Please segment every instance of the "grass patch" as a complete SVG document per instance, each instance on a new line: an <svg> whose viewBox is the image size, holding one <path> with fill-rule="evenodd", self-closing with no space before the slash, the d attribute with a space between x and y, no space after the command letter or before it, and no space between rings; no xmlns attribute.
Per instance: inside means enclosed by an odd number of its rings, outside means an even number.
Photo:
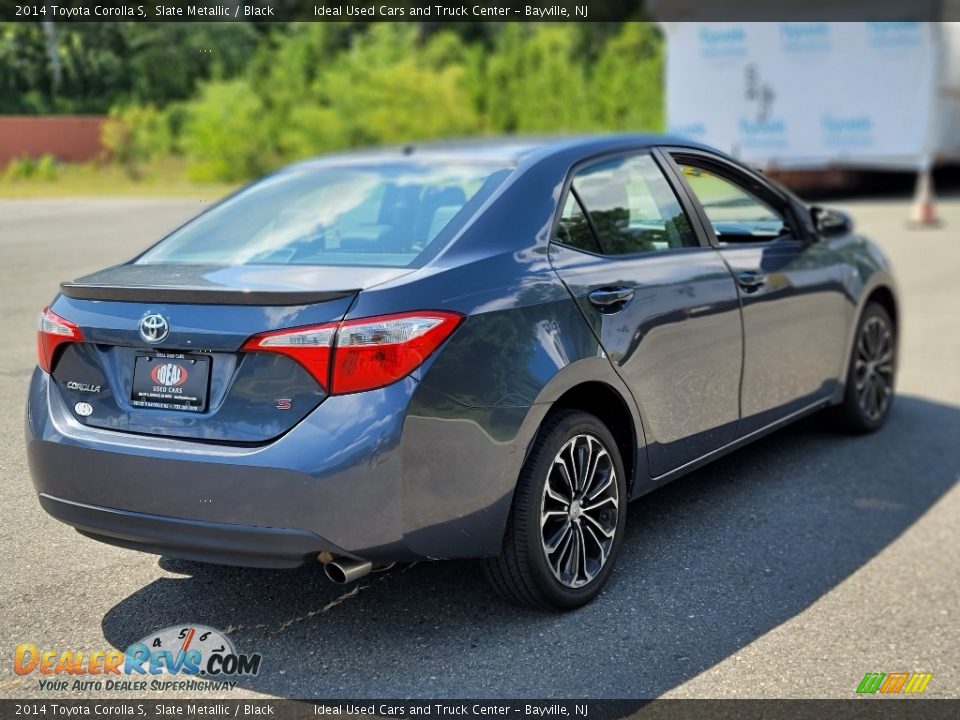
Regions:
<svg viewBox="0 0 960 720"><path fill-rule="evenodd" d="M211 200L219 198L234 190L239 185L228 183L200 183L187 180L182 161L171 159L141 167L134 172L116 165L78 164L57 164L55 169L42 172L24 172L19 168L8 167L5 172L0 172L0 199L87 197L179 197Z"/></svg>

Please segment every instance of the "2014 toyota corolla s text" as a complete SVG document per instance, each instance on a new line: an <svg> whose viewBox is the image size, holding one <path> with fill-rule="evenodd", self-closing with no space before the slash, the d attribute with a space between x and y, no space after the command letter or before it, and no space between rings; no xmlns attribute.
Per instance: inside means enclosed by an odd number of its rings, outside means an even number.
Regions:
<svg viewBox="0 0 960 720"><path fill-rule="evenodd" d="M88 536L116 545L199 561L283 568L321 559L332 579L348 582L381 563L429 558L483 558L484 571L497 590L518 602L563 609L585 604L603 587L621 547L629 501L736 447L804 415L830 407L833 419L850 431L872 431L884 424L893 400L898 313L895 289L886 258L838 212L806 205L770 180L717 151L678 139L648 136L604 136L532 141L516 139L347 154L301 163L252 184L181 227L132 260L67 283L39 320L39 367L32 377L27 414L28 463L43 509Z"/></svg>

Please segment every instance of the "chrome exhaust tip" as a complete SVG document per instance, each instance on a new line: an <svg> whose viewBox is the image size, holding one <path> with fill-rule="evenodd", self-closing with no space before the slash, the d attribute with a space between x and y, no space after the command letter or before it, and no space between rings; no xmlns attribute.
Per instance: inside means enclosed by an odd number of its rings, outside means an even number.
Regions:
<svg viewBox="0 0 960 720"><path fill-rule="evenodd" d="M347 558L340 558L328 562L324 564L324 571L327 577L333 582L337 584L345 584L358 580L371 572L373 566L371 561L355 560Z"/></svg>

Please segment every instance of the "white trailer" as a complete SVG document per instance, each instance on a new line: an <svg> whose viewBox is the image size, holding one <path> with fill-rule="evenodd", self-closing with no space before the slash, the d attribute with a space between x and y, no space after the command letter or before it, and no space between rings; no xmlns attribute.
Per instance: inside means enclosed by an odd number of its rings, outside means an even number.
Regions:
<svg viewBox="0 0 960 720"><path fill-rule="evenodd" d="M937 162L960 160L960 23L908 22L662 22L668 43L666 80L668 131L716 146L756 166L784 170L852 168L924 171Z"/></svg>

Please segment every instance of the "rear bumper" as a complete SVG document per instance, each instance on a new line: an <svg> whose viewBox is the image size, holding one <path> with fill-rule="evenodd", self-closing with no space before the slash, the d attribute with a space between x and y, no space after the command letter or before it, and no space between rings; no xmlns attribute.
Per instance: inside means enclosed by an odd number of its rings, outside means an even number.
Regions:
<svg viewBox="0 0 960 720"><path fill-rule="evenodd" d="M281 568L297 567L313 559L324 550L340 556L344 552L317 535L307 531L282 528L269 528L200 521L125 511L76 503L42 493L38 497L44 510L58 520L72 526L84 535L106 543L140 551L204 562L250 567Z"/></svg>
<svg viewBox="0 0 960 720"><path fill-rule="evenodd" d="M87 426L67 408L50 376L37 369L30 387L26 428L29 468L42 505L51 515L102 541L146 551L208 562L277 567L297 565L323 551L377 561L486 556L499 552L515 482L529 441L547 408L543 406L482 411L457 405L409 378L377 391L328 398L299 424L272 443L255 447L238 447L119 432Z"/></svg>

